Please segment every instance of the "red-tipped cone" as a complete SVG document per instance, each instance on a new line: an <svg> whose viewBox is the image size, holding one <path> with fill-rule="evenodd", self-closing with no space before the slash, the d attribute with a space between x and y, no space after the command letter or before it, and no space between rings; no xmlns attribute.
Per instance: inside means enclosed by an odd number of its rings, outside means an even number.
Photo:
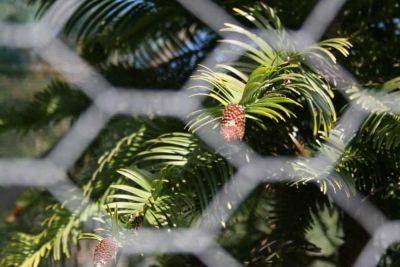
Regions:
<svg viewBox="0 0 400 267"><path fill-rule="evenodd" d="M243 106L236 104L230 104L226 106L223 112L221 122L221 127L220 132L224 139L228 141L242 140L244 136L245 128L245 112Z"/></svg>
<svg viewBox="0 0 400 267"><path fill-rule="evenodd" d="M116 240L112 237L108 237L103 239L97 244L97 245L94 252L94 266L97 267L101 267L109 265L112 261L113 259L116 255L118 249L118 245Z"/></svg>

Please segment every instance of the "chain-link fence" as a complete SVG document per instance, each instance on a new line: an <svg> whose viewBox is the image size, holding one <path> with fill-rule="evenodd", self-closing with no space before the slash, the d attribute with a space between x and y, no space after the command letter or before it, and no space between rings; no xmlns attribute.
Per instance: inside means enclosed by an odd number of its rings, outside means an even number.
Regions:
<svg viewBox="0 0 400 267"><path fill-rule="evenodd" d="M69 131L56 145L44 159L0 159L0 182L2 186L45 186L59 202L68 203L68 208L74 211L81 202L82 195L77 197L77 201L70 201L70 191L80 192L66 177L66 173L110 119L117 114L150 114L176 117L186 122L189 113L198 109L202 103L199 99L189 98L188 90L195 82L191 79L179 90L143 90L120 88L113 86L57 37L65 23L83 1L77 0L58 0L37 23L27 25L0 23L0 45L5 47L31 49L47 62L69 82L77 86L91 99L93 104L82 114ZM175 229L161 230L141 229L134 233L127 232L129 245L123 246L123 254L158 253L189 253L195 255L209 266L241 266L238 262L216 243L215 238L221 229L221 221L226 221L259 183L269 182L293 181L297 176L291 166L300 159L295 158L254 156L250 162L233 153L229 161L237 168L237 172L211 203L196 225L189 229ZM355 267L375 266L387 248L400 240L400 223L388 221L381 211L355 193L355 197L348 198L343 191L333 192L327 191L335 203L356 220L372 237L356 261ZM319 40L346 0L320 0L299 30L288 32L287 38L293 48L299 50ZM208 0L177 0L180 4L213 30L218 32L225 23L241 24L216 4ZM348 99L350 103L348 109L341 117L335 128L342 133L345 144L348 144L369 112L358 103ZM232 62L238 59L238 55L225 54L221 51L237 49L228 44L220 43L201 63L212 70L218 62ZM335 172L336 159L327 159L326 155L321 154L308 160L308 164L315 167L315 172L322 179L326 179L326 170L336 179L341 179ZM341 83L336 86L343 89L349 84L357 84L355 78L343 68L336 66ZM203 130L199 135L210 146L218 148L220 137ZM274 43L274 32L255 32L260 36L265 37L269 43ZM330 69L329 65L322 66L311 58L306 63L311 67ZM367 95L379 101L388 100L386 95ZM251 151L244 143L237 145L235 149ZM239 37L229 34L222 34L223 38L234 39ZM398 107L392 105L393 111L397 112ZM231 203L228 206L220 203ZM324 166L322 172L320 166Z"/></svg>

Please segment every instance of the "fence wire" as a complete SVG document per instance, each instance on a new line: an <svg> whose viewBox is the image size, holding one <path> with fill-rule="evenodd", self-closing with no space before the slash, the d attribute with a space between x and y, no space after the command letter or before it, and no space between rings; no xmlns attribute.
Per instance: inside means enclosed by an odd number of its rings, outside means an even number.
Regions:
<svg viewBox="0 0 400 267"><path fill-rule="evenodd" d="M178 91L128 89L114 87L76 53L61 41L58 36L68 19L78 8L83 0L58 0L38 23L22 25L0 22L0 46L29 49L34 51L64 77L68 82L77 86L92 100L92 106L80 116L69 131L44 159L0 159L0 185L5 186L21 185L26 186L45 186L60 203L68 203L68 208L73 212L78 208L83 197L81 190L71 183L66 176L67 171L76 161L113 115L121 114L150 114L176 117L186 122L187 114L198 109L202 101L190 97L187 89L196 83L191 79ZM236 151L249 151L253 157L249 162L237 153L231 153L230 162L239 170L216 196L196 224L191 229L141 229L134 233L127 231L122 250L125 255L145 253L192 253L208 266L242 266L239 262L226 252L214 239L222 228L222 222L226 222L235 210L260 183L271 182L296 181L299 175L293 172L292 164L305 159L281 157L260 157L244 143L235 144ZM372 236L353 266L360 267L375 266L390 245L400 241L400 222L390 221L379 210L357 193L351 199L341 190L335 192L328 190L329 195L335 203L357 221ZM320 0L299 30L290 32L287 37L290 44L298 50L318 41L347 0ZM210 0L175 0L217 33L226 22L241 26L239 22ZM370 111L348 98L350 106L334 129L342 132L345 145L349 143ZM227 63L235 61L240 57L240 53L227 54L222 51L237 49L228 44L221 43L203 60L202 65L212 69L219 63ZM315 167L314 171L320 179L328 179L326 169L334 179L342 179L335 171L335 164L339 158L327 160L323 152L308 160L308 164ZM342 67L338 66L336 75L342 78L337 87L347 96L343 88L350 84L358 84L355 78ZM199 133L200 138L217 150L222 138L210 131L204 130ZM311 68L327 70L331 67L327 60L322 66L311 58L306 62ZM276 42L276 33L254 32L272 43ZM388 102L388 96L366 93L369 98ZM238 35L228 34L220 34L224 39L238 39ZM400 109L391 102L392 113ZM74 192L77 201L72 201L70 192Z"/></svg>

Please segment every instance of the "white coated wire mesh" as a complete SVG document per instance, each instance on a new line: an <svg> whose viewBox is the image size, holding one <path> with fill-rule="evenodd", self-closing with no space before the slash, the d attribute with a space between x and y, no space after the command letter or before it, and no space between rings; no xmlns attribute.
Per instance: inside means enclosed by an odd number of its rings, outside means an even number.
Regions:
<svg viewBox="0 0 400 267"><path fill-rule="evenodd" d="M80 192L68 179L65 174L113 115L120 114L150 114L176 117L185 121L189 113L198 109L202 102L195 98L190 98L187 89L192 86L195 81L189 80L180 91L123 89L114 87L58 38L59 33L68 19L79 6L82 0L58 0L39 22L32 24L23 25L0 22L0 46L16 48L32 49L55 69L69 82L76 85L92 99L92 106L78 118L70 130L45 159L0 159L0 182L2 186L22 185L27 186L44 186L61 202L68 203L68 208L74 212L81 202L79 193L76 197L78 201L71 201L69 191ZM264 182L274 182L291 181L298 177L290 165L300 159L295 158L277 157L262 157L254 155L250 161L241 158L236 152L229 161L239 170L213 200L196 225L189 229L141 229L134 233L126 232L127 238L123 248L124 254L157 253L192 253L208 266L241 266L236 260L217 244L215 237L221 229L221 221L226 221L257 185ZM359 256L355 263L356 267L376 266L381 256L390 245L400 241L400 222L387 221L383 213L355 192L355 197L348 198L343 191L332 192L328 190L330 197L346 212L362 225L371 236L370 241ZM338 13L345 0L320 0L299 30L289 33L288 40L299 50L319 40L328 26ZM209 0L177 0L180 4L217 33L226 22L241 25L237 21L217 5ZM345 145L351 140L363 120L368 114L367 110L349 98L350 105L335 128L343 134ZM220 43L201 64L212 69L218 63L234 62L239 56L221 52L232 48L229 44ZM315 174L326 180L326 170L330 170L330 177L338 176L334 170L336 160L328 159L322 153L308 161L309 165L315 167ZM206 143L217 149L221 140L219 136L211 132L203 131L198 134ZM338 84L339 89L347 84L356 84L356 79L344 69L339 66L337 75L341 77L342 84ZM274 43L274 33L256 32L270 41ZM312 67L327 69L331 66L322 66L310 59L307 63ZM237 144L236 149L251 151L245 144ZM378 100L387 100L384 95L367 95ZM222 38L233 39L239 37L231 34L222 34ZM393 113L399 109L393 105Z"/></svg>

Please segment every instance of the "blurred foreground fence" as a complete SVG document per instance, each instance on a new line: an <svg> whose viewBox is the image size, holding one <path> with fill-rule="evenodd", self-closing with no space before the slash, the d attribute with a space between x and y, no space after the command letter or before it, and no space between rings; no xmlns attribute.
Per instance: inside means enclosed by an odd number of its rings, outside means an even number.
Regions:
<svg viewBox="0 0 400 267"><path fill-rule="evenodd" d="M18 24L0 23L0 46L33 50L67 80L81 89L92 101L91 107L81 115L69 131L45 159L23 159L17 158L0 160L0 185L5 186L44 186L61 202L68 203L68 208L74 211L80 203L82 196L74 195L77 201L71 201L70 191L80 192L66 177L66 173L112 116L119 114L147 114L171 116L187 121L187 114L198 109L201 104L200 100L189 97L188 89L195 81L189 80L180 91L123 89L114 87L57 37L67 20L79 6L82 0L58 0L38 23L22 25ZM129 245L122 247L125 254L156 253L192 253L209 266L240 266L240 264L215 242L214 238L221 229L221 221L225 221L258 184L266 182L292 181L297 178L290 164L302 159L279 157L272 158L256 156L249 162L234 156L230 161L239 170L230 181L214 199L197 224L190 229L158 230L143 229L131 235L128 241ZM346 212L362 225L370 235L370 240L354 264L358 267L376 266L381 256L390 245L400 241L400 222L388 221L382 213L356 193L351 199L342 191L332 192L328 190L331 198ZM288 32L288 39L293 47L299 50L319 40L346 0L320 0L298 31ZM240 24L216 4L208 0L176 0L184 7L216 32L226 23ZM348 110L344 114L335 128L343 134L345 143L349 142L370 110L349 99L350 103ZM223 53L224 50L234 49L230 45L221 43L207 57L201 64L213 69L217 63L235 61L238 56ZM341 179L335 172L335 161L321 153L316 157L309 159L308 163L315 168L315 173L326 176L327 168L335 179ZM337 75L341 77L341 84L336 85L340 89L349 84L358 84L351 74L339 66ZM201 132L200 137L211 146L218 148L219 137L207 132ZM274 43L274 32L255 32L270 43ZM306 62L311 68L330 68L310 59ZM392 102L384 95L367 95L379 101ZM238 149L250 151L246 144L238 144ZM223 38L233 39L238 36L221 34ZM393 112L398 112L398 107L391 105ZM229 206L219 204L230 202ZM141 242L129 242L137 240Z"/></svg>

